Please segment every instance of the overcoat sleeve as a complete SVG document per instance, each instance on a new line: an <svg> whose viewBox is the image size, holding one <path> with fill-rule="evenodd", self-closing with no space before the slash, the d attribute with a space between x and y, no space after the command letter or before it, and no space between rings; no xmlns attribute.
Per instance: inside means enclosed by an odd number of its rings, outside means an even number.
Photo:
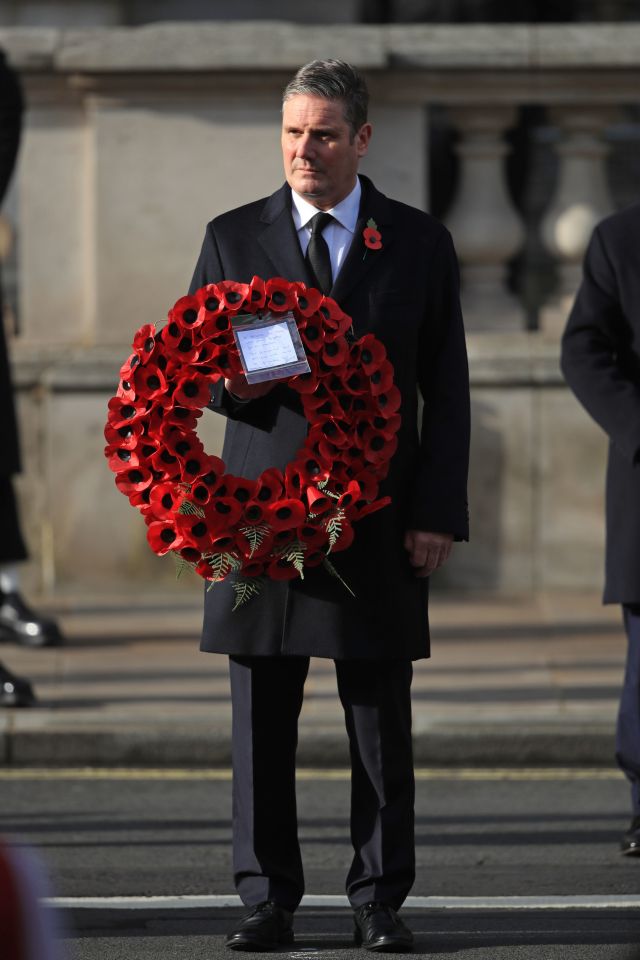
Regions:
<svg viewBox="0 0 640 960"><path fill-rule="evenodd" d="M456 540L467 540L469 535L467 491L470 433L469 375L463 324L459 298L459 273L457 260L450 234L444 229L433 254L429 274L429 294L419 349L418 382L423 400L419 461L410 522L415 529L453 534Z"/></svg>
<svg viewBox="0 0 640 960"><path fill-rule="evenodd" d="M632 463L640 458L640 381L638 377L637 360L630 352L630 324L623 312L615 270L605 244L600 226L594 232L585 256L583 278L562 339L561 368L567 382L584 407L604 430L621 453Z"/></svg>
<svg viewBox="0 0 640 960"><path fill-rule="evenodd" d="M241 420L259 429L270 431L276 420L278 401L278 390L276 386L270 393L256 401L236 401L224 387L224 382L221 380L211 388L211 400L208 405L209 409L235 420ZM205 236L189 289L190 294L210 283L216 283L234 277L226 277L219 248L216 240L213 223L208 223Z"/></svg>

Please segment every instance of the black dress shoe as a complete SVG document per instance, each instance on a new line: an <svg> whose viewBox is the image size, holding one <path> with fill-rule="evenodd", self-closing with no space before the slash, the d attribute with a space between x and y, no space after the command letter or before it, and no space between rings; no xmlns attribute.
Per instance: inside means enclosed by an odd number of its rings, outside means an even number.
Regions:
<svg viewBox="0 0 640 960"><path fill-rule="evenodd" d="M17 677L0 664L0 707L25 707L33 705L36 701L33 691L29 682L21 678Z"/></svg>
<svg viewBox="0 0 640 960"><path fill-rule="evenodd" d="M413 936L411 932L402 922L393 908L382 902L369 902L356 909L354 913L355 927L354 941L368 950L382 952L411 952L413 945Z"/></svg>
<svg viewBox="0 0 640 960"><path fill-rule="evenodd" d="M19 643L25 646L38 647L59 645L64 641L55 620L44 617L32 610L24 601L18 591L12 592L0 592L0 640Z"/></svg>
<svg viewBox="0 0 640 960"><path fill-rule="evenodd" d="M622 854L629 855L640 855L640 816L634 816L627 831L623 835L620 848Z"/></svg>
<svg viewBox="0 0 640 960"><path fill-rule="evenodd" d="M292 922L293 916L291 912L280 907L274 901L266 901L257 905L246 915L240 921L227 937L225 943L230 949L242 951L267 951L275 949L281 945L291 945L294 941Z"/></svg>

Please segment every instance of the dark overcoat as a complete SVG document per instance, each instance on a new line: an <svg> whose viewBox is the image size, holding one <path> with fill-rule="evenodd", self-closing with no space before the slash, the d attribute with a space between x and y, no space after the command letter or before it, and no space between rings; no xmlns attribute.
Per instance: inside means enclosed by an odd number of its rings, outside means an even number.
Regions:
<svg viewBox="0 0 640 960"><path fill-rule="evenodd" d="M23 103L20 87L16 74L8 65L0 50L0 205L1 205L13 171L19 144ZM2 321L2 289L0 276L0 476L9 476L20 471L19 447L13 393L5 331Z"/></svg>
<svg viewBox="0 0 640 960"><path fill-rule="evenodd" d="M263 593L232 614L233 591L225 581L206 593L202 649L235 654L273 655L282 654L338 658L420 658L428 655L427 579L418 579L409 564L402 537L408 528L451 533L459 540L469 537L466 490L469 440L468 368L459 302L457 262L450 236L443 226L427 214L384 197L366 177L361 177L363 189L354 241L330 294L352 318L356 337L371 332L385 344L402 397L399 445L379 494L392 496L392 504L356 523L354 544L331 559L356 596L351 598L344 586L321 567L305 572L304 580L268 581ZM265 278L278 276L311 284L292 219L290 188L286 184L272 196L220 216L209 223L190 290L227 278L247 283L255 275ZM297 395L284 384L263 398L238 406L220 386L215 393L212 406L229 417L222 456L230 473L254 479L267 467L284 468L295 456L306 436L307 424ZM361 232L372 217L382 235L382 250L366 250ZM424 399L421 432L418 428L418 385Z"/></svg>
<svg viewBox="0 0 640 960"><path fill-rule="evenodd" d="M640 203L603 220L594 231L584 260L584 276L562 340L562 370L568 383L580 401L610 438L606 488L606 570L604 599L606 603L640 603Z"/></svg>

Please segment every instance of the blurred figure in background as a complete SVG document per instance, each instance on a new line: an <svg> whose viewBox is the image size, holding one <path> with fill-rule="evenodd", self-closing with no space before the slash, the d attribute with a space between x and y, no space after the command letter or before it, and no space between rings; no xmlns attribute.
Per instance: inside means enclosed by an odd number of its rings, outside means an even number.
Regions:
<svg viewBox="0 0 640 960"><path fill-rule="evenodd" d="M47 882L39 859L29 848L10 845L0 836L0 956L5 960L62 960L55 933L53 910L42 905L42 899L48 895Z"/></svg>
<svg viewBox="0 0 640 960"><path fill-rule="evenodd" d="M16 564L27 559L27 552L21 531L13 485L13 475L20 471L20 457L15 410L4 322L0 323L0 641L14 642L31 647L46 646L61 643L62 637L55 621L42 616L29 607L20 594ZM18 77L7 63L4 54L0 50L0 206L3 201L14 167L19 146L23 100ZM35 701L29 682L15 676L0 663L0 706L27 706ZM3 319L1 278L0 279L0 321Z"/></svg>
<svg viewBox="0 0 640 960"><path fill-rule="evenodd" d="M606 575L604 603L621 603L628 642L628 651L617 724L616 761L631 783L632 821L620 844L622 854L640 855L640 216L640 203L631 207L608 217L596 227L585 257L583 279L563 337L562 348L562 370L569 385L585 408L609 436L606 505Z"/></svg>

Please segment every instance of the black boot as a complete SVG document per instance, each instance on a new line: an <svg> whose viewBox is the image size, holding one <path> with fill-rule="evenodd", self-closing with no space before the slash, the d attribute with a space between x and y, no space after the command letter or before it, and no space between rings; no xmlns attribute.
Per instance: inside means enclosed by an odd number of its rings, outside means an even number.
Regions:
<svg viewBox="0 0 640 960"><path fill-rule="evenodd" d="M31 706L37 701L30 684L27 680L15 676L0 663L0 707L26 707Z"/></svg>
<svg viewBox="0 0 640 960"><path fill-rule="evenodd" d="M60 645L63 641L63 637L54 619L43 617L28 606L17 591L7 592L0 591L0 641L14 642L25 646L36 647L53 646Z"/></svg>

